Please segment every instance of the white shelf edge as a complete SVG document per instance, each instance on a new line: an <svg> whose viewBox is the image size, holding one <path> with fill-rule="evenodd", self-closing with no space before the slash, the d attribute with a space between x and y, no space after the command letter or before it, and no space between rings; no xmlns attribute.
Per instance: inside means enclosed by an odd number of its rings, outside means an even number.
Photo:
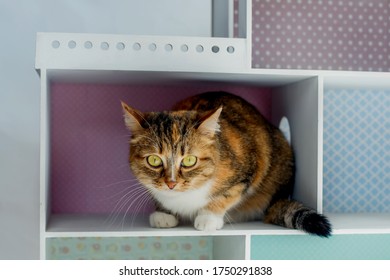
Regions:
<svg viewBox="0 0 390 280"><path fill-rule="evenodd" d="M194 37L176 36L156 36L113 34L67 33L37 33L36 46L36 55L35 68L40 69L66 69L117 70L150 70L158 69L164 71L179 69L188 70L201 70L209 68L217 70L229 69L244 69L249 68L248 62L251 56L248 45L252 44L245 38Z"/></svg>
<svg viewBox="0 0 390 280"><path fill-rule="evenodd" d="M45 238L68 237L126 237L149 236L241 236L245 237L265 235L304 235L306 234L298 230L288 229L263 223L259 221L229 225L228 223L222 230L209 232L196 230L189 225L181 226L169 229L160 229L150 228L146 219L136 220L134 228L126 227L122 229L110 229L103 226L106 217L93 215L53 215L50 220L48 228L44 233ZM390 234L390 213L374 214L327 214L333 226L333 235L350 234Z"/></svg>
<svg viewBox="0 0 390 280"><path fill-rule="evenodd" d="M222 82L239 83L243 85L256 86L281 86L305 80L311 78L318 78L322 80L323 89L333 88L337 89L344 88L350 89L352 88L383 89L390 88L390 72L350 72L294 70L254 69L250 69L238 71L232 71L226 70L222 72L210 69L206 71L188 70L170 70L166 71L158 70L153 71L136 69L132 70L88 69L52 69L48 68L42 70L46 71L49 82L95 83L124 84L152 84L162 84L167 83L172 84L191 81L218 82Z"/></svg>
<svg viewBox="0 0 390 280"><path fill-rule="evenodd" d="M287 229L273 225L265 224L260 221L234 224L226 224L222 230L214 231L199 231L195 229L190 225L184 225L168 229L158 229L149 227L147 221L147 217L138 219L134 223L135 227L124 226L122 229L120 225L112 229L104 225L107 216L103 215L53 215L50 219L48 227L45 233L45 237L91 237L95 236L108 237L120 237L143 236L228 236L264 235L291 235L304 234L299 231L291 229Z"/></svg>
<svg viewBox="0 0 390 280"><path fill-rule="evenodd" d="M356 213L352 214L344 213L336 214L338 213L326 214L333 225L333 232L335 235L340 234L390 234L390 213Z"/></svg>
<svg viewBox="0 0 390 280"><path fill-rule="evenodd" d="M240 71L236 72L222 71L214 71L210 70L206 71L145 71L138 70L126 71L119 70L117 71L107 70L91 70L79 69L75 70L65 69L46 69L49 82L68 83L98 83L135 85L163 85L161 84L177 85L188 84L188 82L219 83L231 83L250 86L268 86L270 87L281 86L317 77L308 73L283 73L276 73L265 71Z"/></svg>

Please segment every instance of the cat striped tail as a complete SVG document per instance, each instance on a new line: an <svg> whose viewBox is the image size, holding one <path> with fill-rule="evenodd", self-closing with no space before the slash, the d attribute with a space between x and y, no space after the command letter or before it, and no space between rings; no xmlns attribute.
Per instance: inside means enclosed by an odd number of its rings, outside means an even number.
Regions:
<svg viewBox="0 0 390 280"><path fill-rule="evenodd" d="M283 199L277 201L270 206L265 213L264 222L278 225L289 228L298 229L313 235L317 235L323 237L330 237L332 230L331 225L328 219L323 215L319 214L314 210L310 208L303 205L302 203L292 200Z"/></svg>

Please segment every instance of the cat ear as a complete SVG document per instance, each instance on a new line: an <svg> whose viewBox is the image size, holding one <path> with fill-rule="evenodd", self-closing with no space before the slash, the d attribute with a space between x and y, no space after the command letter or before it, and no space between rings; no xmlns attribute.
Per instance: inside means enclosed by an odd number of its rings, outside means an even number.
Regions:
<svg viewBox="0 0 390 280"><path fill-rule="evenodd" d="M209 112L204 116L201 119L201 123L198 127L198 131L204 134L214 136L215 133L218 132L220 127L219 122L219 117L222 111L222 106L217 109L217 110Z"/></svg>
<svg viewBox="0 0 390 280"><path fill-rule="evenodd" d="M143 113L137 110L132 108L122 101L121 100L122 109L123 107L124 119L125 123L128 129L133 132L143 129L142 125L140 124L143 122L144 118Z"/></svg>

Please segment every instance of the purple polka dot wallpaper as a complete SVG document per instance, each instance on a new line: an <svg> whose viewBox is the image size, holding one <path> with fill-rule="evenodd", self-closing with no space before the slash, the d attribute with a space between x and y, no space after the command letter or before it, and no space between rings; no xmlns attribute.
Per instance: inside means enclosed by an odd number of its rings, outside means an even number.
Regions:
<svg viewBox="0 0 390 280"><path fill-rule="evenodd" d="M351 71L373 71L386 72L390 71L390 1L385 0L253 0L253 32L252 36L253 56L252 64L254 68L287 69L346 70Z"/></svg>

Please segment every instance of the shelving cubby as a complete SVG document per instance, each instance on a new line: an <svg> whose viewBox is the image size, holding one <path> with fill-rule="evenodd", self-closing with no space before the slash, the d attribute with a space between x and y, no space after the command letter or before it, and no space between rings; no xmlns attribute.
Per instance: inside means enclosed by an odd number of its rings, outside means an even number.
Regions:
<svg viewBox="0 0 390 280"><path fill-rule="evenodd" d="M390 77L389 72L369 72L266 69L253 69L251 65L252 50L250 5L246 6L246 35L239 38L160 37L119 35L87 34L39 33L37 37L36 67L41 77L41 166L40 171L41 259L93 258L118 258L133 259L146 258L232 259L363 258L390 258L390 193L388 145ZM295 152L297 169L294 197L328 216L334 228L333 235L330 239L309 236L303 233L257 222L227 225L220 231L210 232L196 231L190 224L171 229L154 229L149 227L147 216L154 206L138 192L139 203L121 200L121 196L135 182L129 170L127 160L129 134L123 124L120 99L143 111L166 110L182 98L201 92L224 90L240 95L252 103L268 118L287 132ZM348 123L361 114L358 125Z"/></svg>

